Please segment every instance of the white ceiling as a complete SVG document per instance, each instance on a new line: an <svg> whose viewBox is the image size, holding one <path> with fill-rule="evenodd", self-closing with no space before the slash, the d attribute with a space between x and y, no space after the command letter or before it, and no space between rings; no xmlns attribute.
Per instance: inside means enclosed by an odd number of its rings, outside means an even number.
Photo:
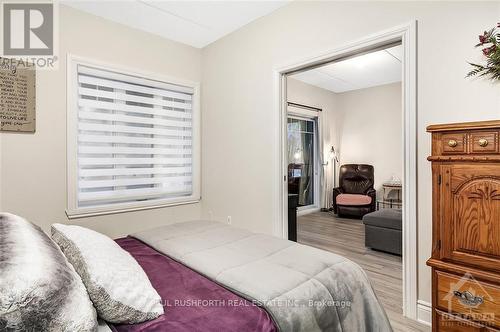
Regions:
<svg viewBox="0 0 500 332"><path fill-rule="evenodd" d="M402 81L402 70L401 61L403 52L402 45L362 55L314 69L290 76L305 83L323 88L338 93L398 82Z"/></svg>
<svg viewBox="0 0 500 332"><path fill-rule="evenodd" d="M291 0L265 1L162 1L138 0L104 1L88 0L62 0L61 3L86 12L126 25L176 41L196 47L201 48L230 33L258 18L266 15L288 3Z"/></svg>

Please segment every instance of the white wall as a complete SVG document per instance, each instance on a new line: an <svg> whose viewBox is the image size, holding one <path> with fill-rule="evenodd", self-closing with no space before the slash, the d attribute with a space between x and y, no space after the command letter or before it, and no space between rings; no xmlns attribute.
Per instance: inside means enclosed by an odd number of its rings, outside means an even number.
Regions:
<svg viewBox="0 0 500 332"><path fill-rule="evenodd" d="M478 59L480 51L473 48L479 33L497 23L500 10L500 2L301 2L297 1L255 21L205 48L202 55L203 81L202 104L204 117L202 130L203 152L202 214L207 217L210 211L216 218L231 215L234 225L268 233L272 233L272 220L276 215L277 197L274 191L277 147L276 140L278 127L275 109L276 100L273 69L325 52L362 37L417 19L418 23L418 283L419 299L430 302L430 269L424 264L431 251L431 176L430 165L426 158L430 152L430 136L424 128L432 123L470 121L500 118L500 89L487 81L464 79L469 66L466 61Z"/></svg>
<svg viewBox="0 0 500 332"><path fill-rule="evenodd" d="M402 116L402 98L401 83L396 83L337 94L338 112L343 113L343 120L341 128L340 164L361 163L373 165L375 170L375 188L380 199L383 193L382 188L383 183L390 180L393 175L402 180L403 151Z"/></svg>
<svg viewBox="0 0 500 332"><path fill-rule="evenodd" d="M0 193L2 210L18 214L42 226L47 232L52 222L69 222L65 214L66 200L66 54L69 53L121 66L126 66L139 70L148 71L193 81L201 81L201 50L177 43L75 10L65 6L60 6L60 65L58 71L37 71L37 126L35 134L1 133L1 159L0 172L1 186ZM95 229L111 236L119 236L165 223L200 218L200 204L190 205L72 220L71 222Z"/></svg>

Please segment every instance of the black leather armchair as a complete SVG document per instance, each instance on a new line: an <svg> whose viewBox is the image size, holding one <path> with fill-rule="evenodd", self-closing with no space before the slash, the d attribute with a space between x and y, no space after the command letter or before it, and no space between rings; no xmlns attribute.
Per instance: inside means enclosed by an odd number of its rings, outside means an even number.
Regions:
<svg viewBox="0 0 500 332"><path fill-rule="evenodd" d="M364 164L347 164L341 166L339 176L339 187L333 189L333 211L340 216L347 216L361 218L366 214L375 211L376 205L376 191L374 188L374 170L373 166Z"/></svg>

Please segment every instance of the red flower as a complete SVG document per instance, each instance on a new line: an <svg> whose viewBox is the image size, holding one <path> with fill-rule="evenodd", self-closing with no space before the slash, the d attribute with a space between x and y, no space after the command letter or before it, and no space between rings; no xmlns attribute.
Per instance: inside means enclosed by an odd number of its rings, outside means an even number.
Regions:
<svg viewBox="0 0 500 332"><path fill-rule="evenodd" d="M480 34L479 39L481 45L487 42L487 36L485 35L481 35Z"/></svg>
<svg viewBox="0 0 500 332"><path fill-rule="evenodd" d="M494 44L493 46L486 48L485 48L482 50L484 55L487 56L488 56L493 52L496 50L496 46Z"/></svg>

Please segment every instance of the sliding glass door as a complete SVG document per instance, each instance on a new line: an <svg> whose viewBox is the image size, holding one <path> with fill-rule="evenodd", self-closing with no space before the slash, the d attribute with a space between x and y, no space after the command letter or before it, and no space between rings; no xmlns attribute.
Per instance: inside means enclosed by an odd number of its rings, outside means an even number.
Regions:
<svg viewBox="0 0 500 332"><path fill-rule="evenodd" d="M288 194L297 194L299 199L299 207L308 208L317 207L317 187L317 181L316 177L317 171L317 119L312 119L295 116L289 116L287 121L288 151Z"/></svg>

